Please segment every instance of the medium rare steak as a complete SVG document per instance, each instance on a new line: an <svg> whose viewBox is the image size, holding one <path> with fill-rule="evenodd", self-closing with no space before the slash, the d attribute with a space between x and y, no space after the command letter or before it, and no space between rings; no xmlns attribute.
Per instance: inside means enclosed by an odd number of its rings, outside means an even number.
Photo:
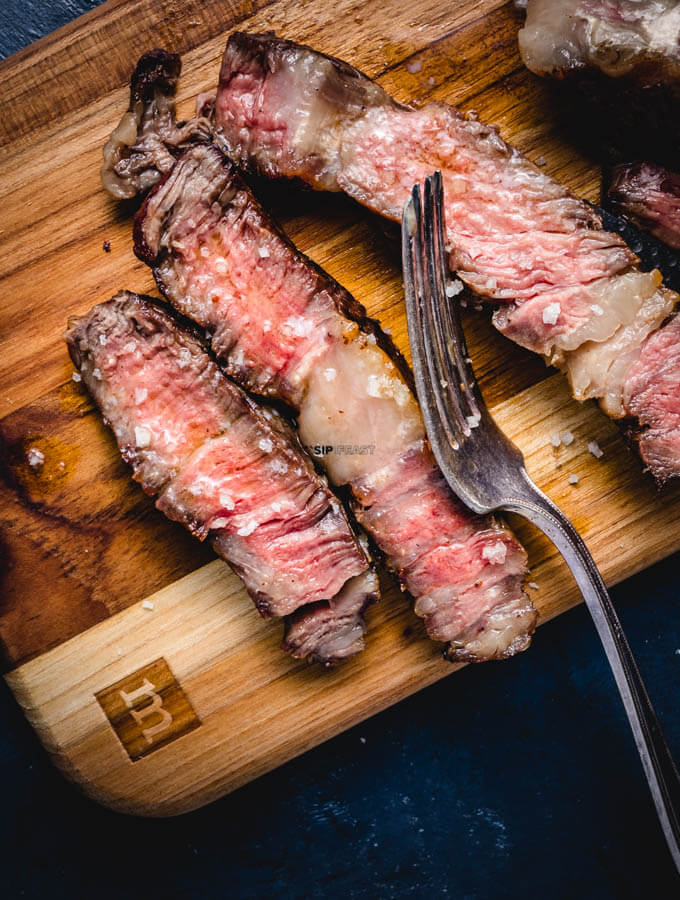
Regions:
<svg viewBox="0 0 680 900"><path fill-rule="evenodd" d="M158 301L123 291L73 324L67 336L69 353L116 438L120 451L145 491L156 497L156 506L169 518L185 525L198 539L207 539L243 580L260 613L266 617L296 613L296 629L307 627L312 637L305 642L287 641L293 653L329 662L361 650L363 630L362 611L377 594L377 582L339 504L319 476L286 423L277 414L257 407L214 363L196 334ZM326 617L326 632L315 631L319 616Z"/></svg>
<svg viewBox="0 0 680 900"><path fill-rule="evenodd" d="M680 369L676 368L670 339L656 341L656 353L645 349L651 335L664 326L679 297L664 287L658 272L641 272L635 255L618 235L605 231L596 212L538 169L501 139L494 128L439 102L416 109L398 104L364 75L343 62L273 36L236 33L229 38L222 65L215 110L216 139L237 164L270 177L296 177L319 189L343 191L378 213L398 221L412 186L437 169L442 170L445 192L446 231L451 266L477 295L497 306L493 321L502 333L567 371L576 398L597 397L608 415L626 420L645 437L639 443L641 455L659 483L680 475L680 457L668 457L669 442L657 447L658 431L648 425L659 413L649 405L653 391L638 393L627 381L634 365L649 366L649 382L680 389Z"/></svg>
<svg viewBox="0 0 680 900"><path fill-rule="evenodd" d="M250 390L285 402L296 411L303 444L324 449L319 459L334 484L349 488L358 518L416 600L416 610L433 638L448 642L449 659L470 661L510 655L527 647L537 616L522 586L526 571L526 554L507 527L496 520L476 517L465 509L444 483L427 444L421 414L410 386L410 372L389 339L345 290L294 248L265 213L226 157L214 145L189 148L164 180L147 196L135 222L135 251L152 268L160 289L175 307L205 329L230 375ZM303 633L291 627L287 638Z"/></svg>

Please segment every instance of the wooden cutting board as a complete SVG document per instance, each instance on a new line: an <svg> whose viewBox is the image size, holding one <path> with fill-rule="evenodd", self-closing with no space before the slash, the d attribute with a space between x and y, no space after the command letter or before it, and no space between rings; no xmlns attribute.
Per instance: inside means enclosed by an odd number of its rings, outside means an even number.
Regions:
<svg viewBox="0 0 680 900"><path fill-rule="evenodd" d="M72 372L61 336L69 315L83 313L121 288L154 293L150 272L131 254L131 207L116 205L103 193L98 176L102 145L127 105L127 80L139 54L155 45L184 54L179 111L189 112L196 92L214 87L226 36L233 27L276 33L346 59L370 74L401 101L447 100L498 124L504 136L580 195L597 201L599 172L568 140L546 86L523 69L516 49L517 13L504 2L321 0L206 4L197 0L113 0L0 65L1 312L0 405L4 490L0 499L3 556L0 625L7 681L54 760L86 793L117 809L147 815L172 815L204 804L453 671L388 575L383 575L383 602L369 612L367 647L362 655L331 673L294 662L279 650L280 626L260 620L236 576L180 528L166 521L132 482L111 438ZM570 401L565 380L494 332L485 313L471 313L465 322L473 357L484 391L501 425L522 446L530 473L580 528L610 585L680 548L678 489L659 495L610 422L592 405ZM294 241L356 295L408 352L398 253L392 230L344 198L284 188L266 198ZM551 545L528 525L515 523L528 552L543 622L579 600L569 575ZM571 445L554 450L549 436L569 429L576 437ZM586 450L597 439L605 455L598 461ZM44 454L42 465L30 466L31 448Z"/></svg>

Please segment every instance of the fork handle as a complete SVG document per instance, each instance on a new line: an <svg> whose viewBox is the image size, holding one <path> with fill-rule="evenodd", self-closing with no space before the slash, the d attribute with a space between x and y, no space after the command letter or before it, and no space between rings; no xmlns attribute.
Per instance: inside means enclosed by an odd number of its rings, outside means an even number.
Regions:
<svg viewBox="0 0 680 900"><path fill-rule="evenodd" d="M604 648L626 711L660 822L676 867L680 872L680 780L660 725L629 645L600 573L582 538L555 504L531 483L531 500L521 500L507 507L527 518L550 538L565 559L582 593Z"/></svg>

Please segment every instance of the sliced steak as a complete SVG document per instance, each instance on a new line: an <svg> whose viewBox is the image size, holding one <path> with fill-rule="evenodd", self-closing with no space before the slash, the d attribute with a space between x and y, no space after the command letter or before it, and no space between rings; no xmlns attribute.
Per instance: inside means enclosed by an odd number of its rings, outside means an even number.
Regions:
<svg viewBox="0 0 680 900"><path fill-rule="evenodd" d="M200 540L208 538L218 555L225 559L243 580L260 613L266 617L297 613L297 622L304 622L307 608L316 620L318 603L351 595L355 627L347 655L361 648L362 611L376 593L374 577L342 509L316 471L289 428L277 414L260 408L222 374L195 333L158 301L123 291L73 324L67 336L70 355L117 440L120 451L145 491L156 497L156 506L169 518L185 525ZM342 654L335 652L326 660L324 646L332 647L335 621L338 642L346 647L347 615L344 608L339 618L330 615L322 644L305 643L304 654L329 662Z"/></svg>
<svg viewBox="0 0 680 900"><path fill-rule="evenodd" d="M192 142L210 140L212 107L205 94L200 97L196 116L187 122L176 123L175 96L181 65L180 56L157 49L144 54L138 62L131 80L129 107L104 147L101 174L104 187L115 199L130 199L149 189L171 168L177 155Z"/></svg>
<svg viewBox="0 0 680 900"><path fill-rule="evenodd" d="M680 175L659 166L644 162L644 163L623 164L613 168L607 191L607 201L615 212L625 216L671 247L680 250Z"/></svg>
<svg viewBox="0 0 680 900"><path fill-rule="evenodd" d="M215 111L216 139L238 164L271 177L297 177L320 189L343 191L385 217L398 220L412 186L438 168L443 172L450 265L481 299L497 305L493 323L507 336L567 371L576 398L597 397L609 415L646 422L652 415L642 398L634 409L626 404L626 380L648 337L663 325L677 302L677 295L663 287L658 272L641 272L634 254L619 235L605 231L596 212L538 169L500 138L496 129L439 102L415 109L396 104L381 88L348 64L273 36L236 33L229 38L222 65ZM680 457L662 469L656 465L655 432L648 429L639 451L659 482L680 475ZM666 379L673 358L648 354L660 368L648 377ZM680 385L680 370L672 375Z"/></svg>
<svg viewBox="0 0 680 900"><path fill-rule="evenodd" d="M363 613L368 603L378 599L379 582L374 571L370 568L366 573L349 580L338 595L330 600L316 603L286 617L283 647L296 658L307 658L311 661L319 661L327 665L338 663L357 654L363 648L365 627Z"/></svg>
<svg viewBox="0 0 680 900"><path fill-rule="evenodd" d="M388 338L345 290L295 249L264 212L233 167L214 145L189 148L166 178L147 197L135 222L135 251L152 268L160 289L175 307L208 331L214 350L236 381L251 390L285 402L296 411L302 443L320 449L320 460L334 484L348 487L354 499L356 515L416 600L431 636L448 642L451 659L474 660L509 655L527 646L537 615L521 586L526 572L526 554L504 524L470 514L446 487L427 446L421 414L411 389L408 368ZM500 561L489 548L500 545L509 549Z"/></svg>

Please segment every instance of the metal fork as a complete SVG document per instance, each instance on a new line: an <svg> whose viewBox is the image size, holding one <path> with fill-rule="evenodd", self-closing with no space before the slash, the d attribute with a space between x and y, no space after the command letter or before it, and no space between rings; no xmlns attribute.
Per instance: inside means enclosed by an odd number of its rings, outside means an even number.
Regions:
<svg viewBox="0 0 680 900"><path fill-rule="evenodd" d="M565 559L582 593L601 640L625 708L661 825L676 867L680 870L680 781L656 715L603 580L582 538L558 507L533 483L526 471L522 453L495 424L483 400L469 360L457 302L446 293L448 282L443 223L443 189L440 171L426 179L422 203L420 185L415 186L405 206L402 224L402 249L408 328L417 393L432 449L446 481L466 505L481 515L501 510L517 513L529 520L549 537Z"/></svg>

